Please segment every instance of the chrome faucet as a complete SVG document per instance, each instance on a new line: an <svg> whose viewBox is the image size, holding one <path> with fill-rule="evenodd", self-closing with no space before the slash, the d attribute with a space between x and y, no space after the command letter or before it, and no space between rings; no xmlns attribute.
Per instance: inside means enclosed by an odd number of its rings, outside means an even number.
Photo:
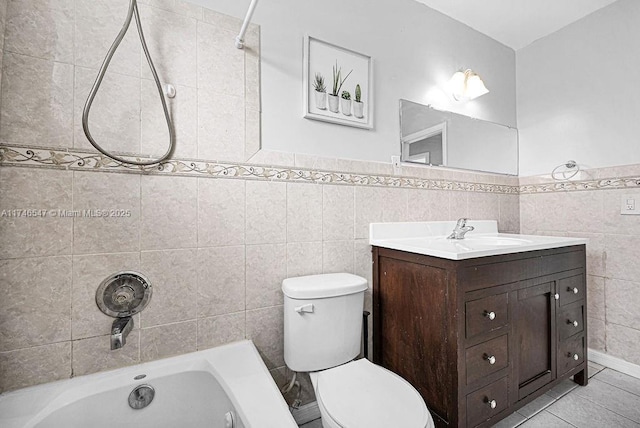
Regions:
<svg viewBox="0 0 640 428"><path fill-rule="evenodd" d="M113 322L111 332L111 350L116 350L122 348L126 343L126 338L133 328L134 323L133 318L129 316L129 317L118 318Z"/></svg>
<svg viewBox="0 0 640 428"><path fill-rule="evenodd" d="M466 222L470 219L464 218L459 218L453 232L446 239L454 239L459 240L464 239L466 233L474 230L474 226L466 226Z"/></svg>

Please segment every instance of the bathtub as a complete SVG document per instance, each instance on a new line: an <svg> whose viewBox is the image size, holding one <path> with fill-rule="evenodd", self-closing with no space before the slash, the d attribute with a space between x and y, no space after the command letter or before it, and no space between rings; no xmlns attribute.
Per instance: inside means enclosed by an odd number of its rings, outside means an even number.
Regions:
<svg viewBox="0 0 640 428"><path fill-rule="evenodd" d="M116 370L94 374L13 391L0 395L0 427L70 428L79 427L100 428L134 426L138 427L223 428L297 428L296 424L286 404L252 342L242 341L211 349ZM130 407L128 399L133 389L142 385L151 386L155 392L154 398L147 407L136 410Z"/></svg>

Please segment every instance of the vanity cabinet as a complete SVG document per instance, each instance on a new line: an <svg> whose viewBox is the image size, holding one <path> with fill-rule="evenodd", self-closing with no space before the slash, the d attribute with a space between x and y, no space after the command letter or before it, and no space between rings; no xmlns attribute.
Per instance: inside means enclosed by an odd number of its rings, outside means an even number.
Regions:
<svg viewBox="0 0 640 428"><path fill-rule="evenodd" d="M420 392L431 412L437 427L489 427L572 375L579 385L587 384L587 355L585 245L575 245L559 248L462 260L451 260L374 246L373 251L373 361L399 374L408 381Z"/></svg>

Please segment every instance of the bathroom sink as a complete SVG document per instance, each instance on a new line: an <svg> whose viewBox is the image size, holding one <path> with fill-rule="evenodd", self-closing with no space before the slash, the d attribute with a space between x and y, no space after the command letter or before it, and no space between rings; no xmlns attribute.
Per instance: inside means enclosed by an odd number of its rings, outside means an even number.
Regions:
<svg viewBox="0 0 640 428"><path fill-rule="evenodd" d="M578 238L511 234L499 233L497 229L497 222L492 220L470 221L466 224L473 226L474 230L467 233L464 239L446 239L456 225L456 221L446 222L386 223L374 223L370 225L370 245L454 260L458 260L554 248L575 245L586 244L586 239Z"/></svg>

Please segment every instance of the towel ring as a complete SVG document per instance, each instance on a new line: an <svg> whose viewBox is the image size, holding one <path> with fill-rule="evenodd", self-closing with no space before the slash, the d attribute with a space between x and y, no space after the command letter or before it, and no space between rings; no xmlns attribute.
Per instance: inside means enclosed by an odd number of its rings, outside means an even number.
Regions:
<svg viewBox="0 0 640 428"><path fill-rule="evenodd" d="M568 160L566 163L559 165L552 170L551 177L555 180L560 181L564 181L569 180L577 175L580 170L580 168L576 161L572 160ZM566 168L566 170L558 171L562 168ZM571 173L571 174L567 176L567 173ZM562 177L558 177L561 173Z"/></svg>

